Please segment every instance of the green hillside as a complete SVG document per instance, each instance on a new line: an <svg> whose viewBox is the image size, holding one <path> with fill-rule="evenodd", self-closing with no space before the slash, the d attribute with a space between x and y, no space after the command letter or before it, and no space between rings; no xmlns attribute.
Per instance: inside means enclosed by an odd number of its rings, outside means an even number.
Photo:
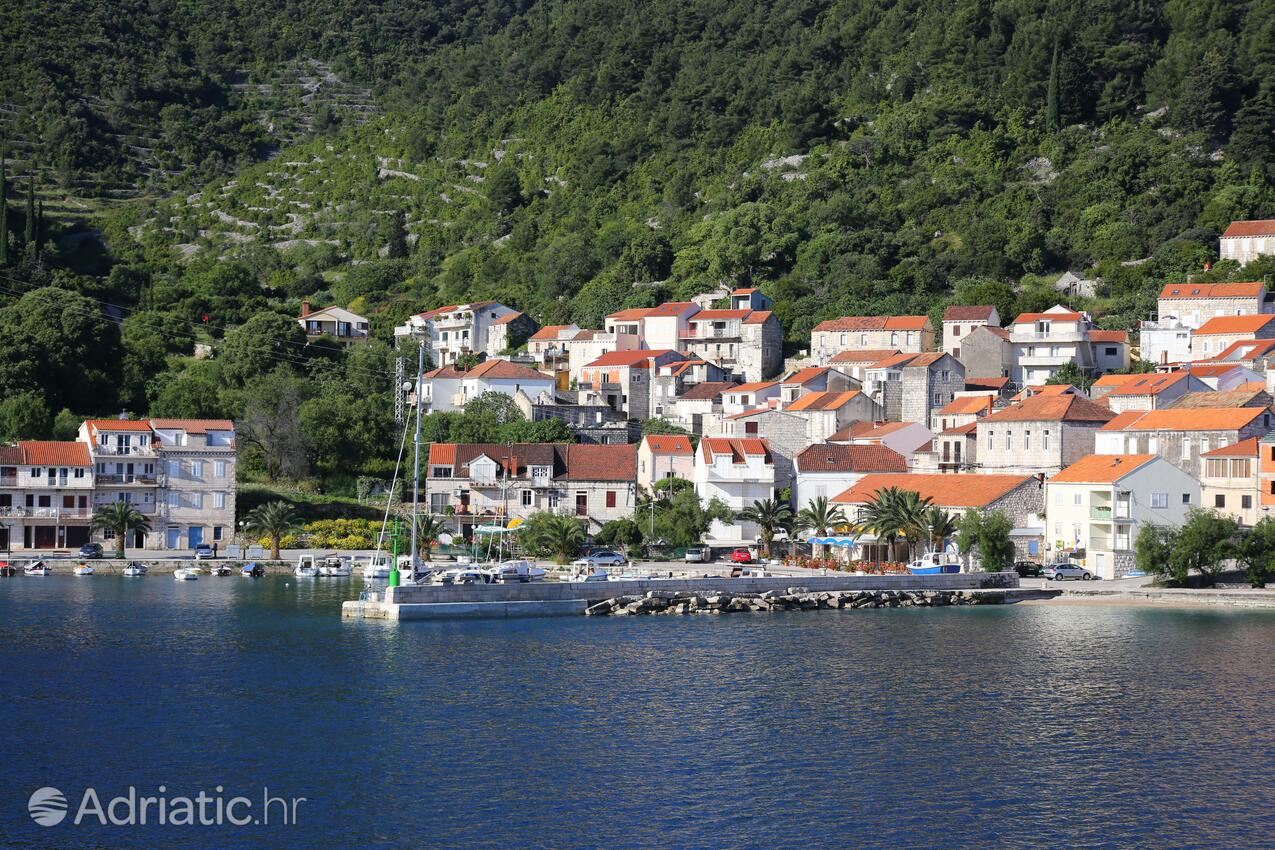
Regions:
<svg viewBox="0 0 1275 850"><path fill-rule="evenodd" d="M10 249L4 294L54 283L129 317L92 364L102 385L64 402L85 407L245 415L245 398L271 369L328 376L323 388L304 380L299 394L384 392L359 385L343 355L300 348L227 372L228 357L189 359L197 338L222 349L225 330L270 307L292 316L302 297L370 313L382 338L407 312L470 298L496 298L542 320L597 324L605 313L734 283L754 283L774 297L791 347L799 347L816 321L843 313L938 312L952 300L996 303L1004 314L1054 303L1046 282L1065 270L1090 271L1104 282L1091 308L1106 327L1130 327L1150 311L1156 286L1215 259L1217 233L1231 219L1274 215L1275 1L1176 0L1167 3L1065 2L683 2L361 3L78 2L57 11L39 0L0 19L0 124L7 136ZM47 207L39 260L25 245L25 195L30 175ZM59 388L0 362L3 387L62 399ZM1220 265L1213 277L1260 277L1267 270ZM0 358L23 363L21 346L4 344ZM106 248L75 233L99 228Z"/></svg>

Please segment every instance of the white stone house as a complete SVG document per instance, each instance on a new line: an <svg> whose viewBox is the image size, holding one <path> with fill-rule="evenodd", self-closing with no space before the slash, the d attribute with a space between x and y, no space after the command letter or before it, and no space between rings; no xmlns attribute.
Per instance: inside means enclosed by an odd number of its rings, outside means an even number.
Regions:
<svg viewBox="0 0 1275 850"><path fill-rule="evenodd" d="M427 412L449 412L463 410L466 404L486 392L497 392L514 398L520 392L533 402L552 401L554 397L555 379L535 370L500 359L491 359L465 370L451 364L426 373L422 386L422 396Z"/></svg>
<svg viewBox="0 0 1275 850"><path fill-rule="evenodd" d="M1275 220L1258 220L1254 221L1234 221L1229 225L1220 238L1220 258L1233 260L1242 265L1246 265L1259 257L1275 255Z"/></svg>
<svg viewBox="0 0 1275 850"><path fill-rule="evenodd" d="M1095 451L1095 437L1099 428L1117 416L1108 409L1077 395L1036 395L982 418L976 426L979 471L1000 474L1042 474L1048 476Z"/></svg>
<svg viewBox="0 0 1275 850"><path fill-rule="evenodd" d="M1200 480L1202 506L1224 515L1229 516L1246 526L1252 526L1262 519L1260 468L1260 444L1257 438L1249 438L1239 442L1205 452L1201 456L1203 463L1203 473Z"/></svg>
<svg viewBox="0 0 1275 850"><path fill-rule="evenodd" d="M1209 387L1197 378L1184 371L1165 373L1104 375L1091 388L1091 397L1095 400L1105 397L1108 408L1115 413L1122 413L1129 410L1151 410L1167 407L1188 393L1208 391Z"/></svg>
<svg viewBox="0 0 1275 850"><path fill-rule="evenodd" d="M820 497L831 499L852 487L865 475L872 473L907 473L907 461L902 455L882 445L850 445L831 443L821 443L808 446L794 457L794 482L792 490L795 509L799 510L808 507L811 501Z"/></svg>
<svg viewBox="0 0 1275 850"><path fill-rule="evenodd" d="M637 482L639 486L649 490L656 481L668 478L679 478L689 481L693 480L695 463L695 454L694 449L688 437L684 435L644 435L637 448Z"/></svg>
<svg viewBox="0 0 1275 850"><path fill-rule="evenodd" d="M1192 332L1191 347L1192 360L1205 360L1221 354L1236 343L1252 340L1275 339L1275 314L1261 314L1230 316L1219 316L1208 320Z"/></svg>
<svg viewBox="0 0 1275 850"><path fill-rule="evenodd" d="M955 358L960 358L961 344L962 340L977 328L986 326L999 327L1000 317L995 307L988 305L954 305L946 308L943 317L943 352Z"/></svg>
<svg viewBox="0 0 1275 850"><path fill-rule="evenodd" d="M1130 411L1120 414L1102 426L1096 436L1094 452L1102 454L1158 454L1198 480L1203 476L1202 456L1215 449L1237 443L1250 438L1260 438L1275 428L1275 416L1267 407L1246 407L1242 408L1172 408L1148 411Z"/></svg>
<svg viewBox="0 0 1275 850"><path fill-rule="evenodd" d="M817 365L827 365L837 353L852 349L890 349L908 353L919 353L936 350L934 328L928 316L856 316L827 320L816 325L811 334L811 357Z"/></svg>
<svg viewBox="0 0 1275 850"><path fill-rule="evenodd" d="M315 311L311 311L309 301L303 301L300 314L297 320L309 339L324 336L330 337L346 345L365 341L369 338L370 326L368 319L338 306L331 306Z"/></svg>
<svg viewBox="0 0 1275 850"><path fill-rule="evenodd" d="M774 461L767 441L763 439L744 439L708 437L701 440L696 456L694 475L695 492L704 503L717 498L733 511L737 512L751 506L756 501L773 498L775 487ZM732 523L715 522L708 535L711 539L721 545L752 542L758 532L756 525L750 522L736 521Z"/></svg>
<svg viewBox="0 0 1275 850"><path fill-rule="evenodd" d="M491 329L495 324L508 325L509 321L501 321L513 314L522 317L521 312L493 301L480 301L466 304L450 305L412 316L394 331L397 345L415 351L413 337L424 339L431 362L436 366L453 363L463 354L487 354L494 357L500 352L491 350L507 338L508 329L498 332L489 340Z"/></svg>

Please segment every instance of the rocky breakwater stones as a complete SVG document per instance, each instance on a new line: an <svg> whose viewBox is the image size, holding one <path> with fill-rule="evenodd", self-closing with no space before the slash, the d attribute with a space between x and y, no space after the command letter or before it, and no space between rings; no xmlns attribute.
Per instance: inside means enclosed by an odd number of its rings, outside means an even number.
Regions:
<svg viewBox="0 0 1275 850"><path fill-rule="evenodd" d="M591 616L618 616L664 614L717 614L749 612L810 610L834 610L868 608L935 607L962 605L1003 604L1007 598L1005 591L942 590L809 591L805 588L792 587L783 592L773 591L757 594L745 593L674 591L651 591L643 595L620 596L598 602L588 607L585 613Z"/></svg>

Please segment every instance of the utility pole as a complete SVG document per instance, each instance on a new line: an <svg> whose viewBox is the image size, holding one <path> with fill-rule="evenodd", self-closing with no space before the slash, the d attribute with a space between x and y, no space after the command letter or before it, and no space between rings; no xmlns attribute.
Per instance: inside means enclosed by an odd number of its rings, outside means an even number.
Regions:
<svg viewBox="0 0 1275 850"><path fill-rule="evenodd" d="M414 583L419 566L418 529L419 495L421 462L422 414L422 390L425 358L424 341L418 337L418 368L415 389L416 396L415 400L416 412L415 432L414 485L412 505L411 549L412 579Z"/></svg>

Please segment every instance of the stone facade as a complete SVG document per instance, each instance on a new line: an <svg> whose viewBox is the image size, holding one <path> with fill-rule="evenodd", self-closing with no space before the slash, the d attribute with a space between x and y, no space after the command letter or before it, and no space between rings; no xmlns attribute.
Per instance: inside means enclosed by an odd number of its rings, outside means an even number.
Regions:
<svg viewBox="0 0 1275 850"><path fill-rule="evenodd" d="M982 325L962 338L960 349L960 359L969 377L1009 377L1012 371L1013 357L1008 332L1001 329Z"/></svg>

